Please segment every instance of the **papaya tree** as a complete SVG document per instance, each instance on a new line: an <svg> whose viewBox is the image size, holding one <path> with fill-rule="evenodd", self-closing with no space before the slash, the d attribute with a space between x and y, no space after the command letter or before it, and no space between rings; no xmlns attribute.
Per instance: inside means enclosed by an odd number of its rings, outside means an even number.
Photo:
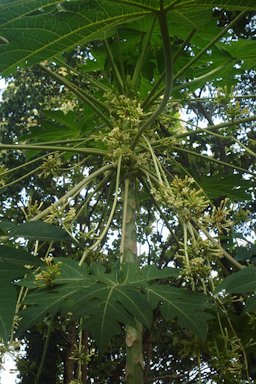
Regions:
<svg viewBox="0 0 256 384"><path fill-rule="evenodd" d="M4 116L1 149L2 155L1 178L2 201L8 198L11 205L10 188L20 192L15 194L16 208L23 202L20 217L7 206L1 211L1 289L0 332L4 343L37 331L43 340L40 356L31 383L45 383L46 362L55 343L65 356L62 363L56 360L53 381L68 383L107 382L143 383L182 382L179 364L186 362L186 382L205 382L210 369L212 382L252 382L255 341L241 325L253 326L255 305L254 290L253 244L240 247L248 238L240 239L248 216L247 206L252 204L252 191L255 185L255 138L252 128L256 119L251 102L256 96L241 87L243 80L255 67L255 41L238 32L241 25L250 27L256 7L254 0L201 0L137 0L5 1L0 5L0 69L2 76L14 79L16 71L36 71L38 83L48 82L52 92L29 109L18 103L16 107L27 112L21 114L18 129L11 129L11 114ZM92 365L100 366L106 357L123 359L114 379L89 373ZM174 359L173 368L153 360L164 356Z"/></svg>

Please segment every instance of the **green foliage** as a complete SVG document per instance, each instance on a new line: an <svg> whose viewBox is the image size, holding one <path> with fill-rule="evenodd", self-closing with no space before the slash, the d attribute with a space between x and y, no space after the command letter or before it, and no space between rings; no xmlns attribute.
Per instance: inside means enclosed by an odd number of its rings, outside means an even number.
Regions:
<svg viewBox="0 0 256 384"><path fill-rule="evenodd" d="M168 320L177 318L181 325L189 329L201 337L205 337L207 328L206 320L210 317L199 313L207 308L207 299L204 295L190 293L183 289L155 284L153 282L160 279L174 278L179 272L170 267L160 271L154 266L145 267L141 271L134 264L123 264L121 272L118 272L118 265L111 273L93 266L90 270L80 267L77 262L59 257L54 263L60 263L60 275L55 279L52 287L43 289L37 289L26 298L25 303L28 307L22 313L22 321L20 327L21 332L40 322L45 316L61 314L65 319L68 313L71 319L85 318L84 324L90 331L97 344L102 347L106 347L112 337L121 332L120 324L134 326L135 318L147 327L151 328L152 318L152 311L160 305L160 309L165 319ZM31 283L27 278L22 284L29 287L38 286L38 271ZM200 315L200 321L194 321Z"/></svg>
<svg viewBox="0 0 256 384"><path fill-rule="evenodd" d="M19 69L16 82L11 80L2 105L0 188L2 192L0 266L1 292L0 333L6 343L10 334L21 337L32 329L45 337L40 362L36 361L35 384L42 380L51 334L63 356L62 373L66 381L88 382L88 365L94 365L92 356L102 347L100 365L107 354L125 358L121 339L126 332L126 383L163 382L167 377L155 378L149 375L155 353L174 361L175 371L168 380L176 383L188 380L202 382L210 379L200 370L206 365L214 376L227 382L250 382L249 356L252 352L252 340L246 336L242 337L233 313L240 313L233 295L255 292L254 267L243 267L250 261L254 247L241 251L237 233L249 233L254 218L253 191L255 184L255 134L252 129L255 95L242 88L255 69L254 39L250 41L235 29L249 30L251 11L256 9L255 0L189 0L154 0L22 1L3 1L0 7L0 70L5 77ZM187 359L187 376L178 377L183 359ZM123 382L124 363L117 372L113 382ZM167 365L159 361L152 372L166 371ZM256 309L253 294L246 303L247 308ZM139 256L138 244L148 244L148 250ZM182 117L186 111L195 113L186 122ZM101 381L95 368L92 381ZM144 371L143 348L148 362ZM216 117L224 122L214 125ZM166 337L168 347L161 345ZM20 69L36 65L35 69ZM217 292L226 289L226 295Z"/></svg>
<svg viewBox="0 0 256 384"><path fill-rule="evenodd" d="M0 248L0 261L3 262L11 263L20 266L29 265L33 266L37 266L39 267L43 265L43 262L35 256L32 255L21 247L17 248L5 245L1 245ZM18 276L13 276L16 277Z"/></svg>
<svg viewBox="0 0 256 384"><path fill-rule="evenodd" d="M9 229L6 234L8 237L13 238L23 237L23 238L31 240L52 241L70 241L71 237L62 229L56 226L40 221L35 221L31 222L27 222L22 224L17 225L11 224Z"/></svg>
<svg viewBox="0 0 256 384"><path fill-rule="evenodd" d="M228 291L226 292L233 293L242 293L251 292L255 291L255 275L256 271L255 268L250 267L252 268L244 268L240 271L233 274L233 275L229 276L222 281L218 287L218 291L224 289Z"/></svg>
<svg viewBox="0 0 256 384"><path fill-rule="evenodd" d="M223 198L227 197L231 201L242 201L247 200L251 198L251 191L254 186L255 182L254 180L251 181L245 180L238 174L232 174L226 176L222 179L219 175L204 177L200 178L199 183L202 188L210 199L214 199L222 196Z"/></svg>

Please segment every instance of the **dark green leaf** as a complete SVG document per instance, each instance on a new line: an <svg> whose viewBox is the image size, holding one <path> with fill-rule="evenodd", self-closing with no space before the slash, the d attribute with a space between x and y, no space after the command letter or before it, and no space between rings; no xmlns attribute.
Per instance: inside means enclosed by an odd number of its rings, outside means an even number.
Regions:
<svg viewBox="0 0 256 384"><path fill-rule="evenodd" d="M43 262L35 256L32 255L21 248L16 248L9 246L3 245L1 246L0 247L0 261L7 261L7 262L23 266L26 265L38 266L42 266Z"/></svg>
<svg viewBox="0 0 256 384"><path fill-rule="evenodd" d="M256 268L245 268L227 277L220 283L218 287L218 291L225 290L229 293L241 293L252 292L256 290Z"/></svg>
<svg viewBox="0 0 256 384"><path fill-rule="evenodd" d="M23 237L30 240L55 241L70 241L71 237L62 229L59 227L46 223L42 221L30 221L32 222L27 222L16 226L11 228L9 232L9 237Z"/></svg>
<svg viewBox="0 0 256 384"><path fill-rule="evenodd" d="M206 320L210 317L202 312L207 306L207 300L204 295L194 294L186 290L162 285L151 285L152 281L157 279L175 277L178 273L170 267L166 271L158 269L152 266L146 267L141 273L137 265L132 264L122 265L121 276L118 272L118 265L111 273L107 273L102 269L93 268L92 273L83 267L79 267L76 261L59 258L54 261L61 261L61 275L55 281L56 286L46 289L39 289L29 295L25 302L27 306L23 313L20 331L23 331L41 320L44 316L49 315L72 313L75 319L84 318L85 323L99 346L106 346L111 337L121 332L120 324L133 325L135 318L144 325L149 328L152 320L152 311L161 303L162 312L165 319L177 318L182 327L186 327L203 337L207 329ZM149 283L149 288L140 289L142 286L146 287Z"/></svg>
<svg viewBox="0 0 256 384"><path fill-rule="evenodd" d="M179 270L175 268L167 267L163 269L159 269L154 265L148 265L140 269L136 264L130 263L125 263L122 268L122 272L121 276L124 281L134 285L140 286L140 285L144 286L149 283L155 280L167 279L176 278L179 274Z"/></svg>
<svg viewBox="0 0 256 384"><path fill-rule="evenodd" d="M209 309L208 299L206 295L191 292L182 288L178 288L167 285L154 285L147 289L148 299L151 304L156 306L160 305L160 309L163 317L168 320L177 318L179 325L190 330L194 334L203 339L206 337L208 327L206 322L212 317L203 311L208 307Z"/></svg>
<svg viewBox="0 0 256 384"><path fill-rule="evenodd" d="M256 245L254 244L253 244L249 247L244 247L240 246L235 249L236 255L236 259L239 261L243 261L247 260L248 261L253 257L255 257L256 253Z"/></svg>
<svg viewBox="0 0 256 384"><path fill-rule="evenodd" d="M7 344L9 340L13 324L13 321L15 313L17 297L16 291L14 287L5 283L5 284L0 283L0 335L3 340L5 344Z"/></svg>
<svg viewBox="0 0 256 384"><path fill-rule="evenodd" d="M198 179L198 182L203 190L204 190L206 194L210 199L214 199L222 197L228 197L232 201L242 201L251 199L250 189L252 188L255 183L249 180L245 180L238 174L234 174L232 175L228 175L223 178L218 176L210 176Z"/></svg>
<svg viewBox="0 0 256 384"><path fill-rule="evenodd" d="M27 269L22 266L17 264L0 261L0 335L3 339L5 343L7 343L11 333L16 308L17 296L16 290L12 282L22 277L26 273Z"/></svg>

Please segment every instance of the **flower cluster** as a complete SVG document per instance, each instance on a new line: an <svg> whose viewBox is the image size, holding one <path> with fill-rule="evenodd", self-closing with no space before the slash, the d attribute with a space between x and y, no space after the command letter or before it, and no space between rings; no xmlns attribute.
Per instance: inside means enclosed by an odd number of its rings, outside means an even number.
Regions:
<svg viewBox="0 0 256 384"><path fill-rule="evenodd" d="M108 101L109 109L114 118L121 121L130 122L134 126L138 125L144 113L142 108L140 104L136 98L132 99L127 97L124 95L115 95L112 93L107 93L105 96Z"/></svg>
<svg viewBox="0 0 256 384"><path fill-rule="evenodd" d="M174 179L168 188L166 185L159 186L161 187L157 190L152 188L151 192L157 201L163 202L172 208L176 210L179 215L185 220L188 220L191 216L196 217L200 216L207 207L209 203L201 189L197 189L193 187L194 180L186 175L184 179L182 179L177 176L176 175Z"/></svg>
<svg viewBox="0 0 256 384"><path fill-rule="evenodd" d="M180 260L182 264L182 270L181 275L187 278L195 280L199 279L207 279L210 275L212 269L208 261L215 260L222 257L222 252L213 245L209 240L205 240L199 237L196 239L192 239L189 244L186 244L186 256L185 253L185 248L183 243L180 244L180 248L175 257L175 259Z"/></svg>
<svg viewBox="0 0 256 384"><path fill-rule="evenodd" d="M29 200L26 207L21 207L21 209L27 221L28 220L29 220L35 216L41 209L43 205L43 202L41 202L39 203L36 199L33 203L32 199L29 199Z"/></svg>
<svg viewBox="0 0 256 384"><path fill-rule="evenodd" d="M203 218L203 222L213 228L216 228L220 234L227 232L230 230L234 223L230 218L231 210L226 207L228 200L229 199L225 199L223 200L222 200L219 206L220 207L214 207L212 214Z"/></svg>
<svg viewBox="0 0 256 384"><path fill-rule="evenodd" d="M42 172L38 175L41 177L46 178L49 176L58 176L60 172L60 168L62 164L62 162L60 156L57 154L52 154L54 155L50 155L45 159L44 160L42 166L41 164L41 168Z"/></svg>
<svg viewBox="0 0 256 384"><path fill-rule="evenodd" d="M215 99L215 103L217 106L221 105L224 107L224 111L227 116L232 120L248 114L249 112L248 108L242 108L240 102L234 98L235 92L234 87L231 87L231 91L228 87L223 87L225 88L220 88L217 90L217 94Z"/></svg>
<svg viewBox="0 0 256 384"><path fill-rule="evenodd" d="M136 154L131 148L131 143L135 133L138 133L136 128L128 130L123 130L116 126L107 134L102 134L100 137L102 142L106 143L107 146L110 151L109 155L113 161L117 161L121 155L124 162L130 162L130 167L132 163L134 168L147 165L149 161L150 157L150 153L144 153Z"/></svg>
<svg viewBox="0 0 256 384"><path fill-rule="evenodd" d="M66 212L65 207L60 207L56 208L55 206L52 206L50 212L46 217L45 222L50 223L54 223L60 225L65 229L67 230L71 230L72 228L73 222L75 218L77 213L74 207L72 207L67 211Z"/></svg>
<svg viewBox="0 0 256 384"><path fill-rule="evenodd" d="M217 372L221 372L221 377L226 380L231 379L235 383L241 383L240 379L242 379L241 375L244 368L243 360L242 356L241 345L236 337L231 337L225 336L225 348L221 347L217 352L214 346L210 352L211 360L210 362L211 366L216 369Z"/></svg>
<svg viewBox="0 0 256 384"><path fill-rule="evenodd" d="M95 353L92 353L94 352L88 354L87 350L86 352L84 347L82 350L79 350L79 348L76 344L75 347L71 354L70 359L77 361L78 361L83 365L85 365L89 363L92 357Z"/></svg>
<svg viewBox="0 0 256 384"><path fill-rule="evenodd" d="M130 145L131 137L130 132L121 130L118 126L116 126L106 135L102 135L102 141L106 143L109 149L114 150L118 148L128 146Z"/></svg>
<svg viewBox="0 0 256 384"><path fill-rule="evenodd" d="M186 248L189 259L191 260L195 258L205 260L215 260L219 258L222 258L222 252L217 248L214 245L210 240L198 237L197 239L192 239L188 245L187 243L187 248ZM183 243L181 243L181 247L178 252L178 253L175 258L184 258L184 247Z"/></svg>
<svg viewBox="0 0 256 384"><path fill-rule="evenodd" d="M201 342L197 337L189 334L186 330L182 329L178 329L173 332L172 343L173 347L178 351L178 355L182 358L193 357L191 356L196 356L202 347Z"/></svg>
<svg viewBox="0 0 256 384"><path fill-rule="evenodd" d="M195 279L199 278L199 277L204 279L208 277L210 277L209 276L211 272L211 266L207 265L205 261L202 257L197 257L191 260L190 260L189 264L184 265L183 269L181 274L186 277L192 278Z"/></svg>
<svg viewBox="0 0 256 384"><path fill-rule="evenodd" d="M35 276L35 284L40 287L50 287L54 285L55 283L56 278L60 276L61 272L60 268L62 263L61 262L53 263L53 258L48 256L43 260L46 264L46 268L42 270L38 273Z"/></svg>
<svg viewBox="0 0 256 384"><path fill-rule="evenodd" d="M73 111L77 106L77 101L74 99L69 100L63 101L59 107L59 111L60 110L65 114L66 114L70 111Z"/></svg>

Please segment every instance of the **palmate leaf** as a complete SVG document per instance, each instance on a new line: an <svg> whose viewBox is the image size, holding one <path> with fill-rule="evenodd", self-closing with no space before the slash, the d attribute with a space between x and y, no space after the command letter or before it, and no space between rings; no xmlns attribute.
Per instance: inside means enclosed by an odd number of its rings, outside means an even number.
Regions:
<svg viewBox="0 0 256 384"><path fill-rule="evenodd" d="M245 294L253 293L253 295L248 298L246 301L245 311L250 312L254 312L256 309L256 298L255 294L256 290L256 268L250 267L241 270L225 278L219 285L216 292L224 290L228 293L239 294Z"/></svg>
<svg viewBox="0 0 256 384"><path fill-rule="evenodd" d="M241 261L251 261L255 260L256 252L256 244L250 244L250 246L244 247L246 246L242 246L236 247L235 251L236 255L236 260Z"/></svg>
<svg viewBox="0 0 256 384"><path fill-rule="evenodd" d="M16 288L13 283L24 276L28 271L26 265L38 267L43 265L42 261L38 259L34 256L22 249L4 245L0 246L0 335L3 339L5 343L7 343L11 333L16 306L18 290Z"/></svg>
<svg viewBox="0 0 256 384"><path fill-rule="evenodd" d="M0 3L0 31L1 41L5 43L0 45L0 73L7 75L15 71L18 66L32 65L56 55L77 45L81 45L93 40L102 39L107 31L120 24L130 22L155 11L159 9L160 2L151 0L137 1L124 0L120 1L108 0L66 1L32 0L5 0ZM181 14L191 8L201 10L219 7L234 10L243 10L256 9L255 0L200 0L182 0L177 2L173 0L164 0L164 6L171 11L177 11ZM197 24L195 19L192 24Z"/></svg>
<svg viewBox="0 0 256 384"><path fill-rule="evenodd" d="M127 325L134 325L134 321L135 317L139 322L149 328L152 320L152 310L145 297L140 291L127 285L116 285L113 280L113 285L100 285L100 282L92 288L92 293L96 298L87 305L85 311L90 313L89 319L85 319L85 324L90 330L97 344L101 346L106 346L110 338L120 332L120 323ZM80 310L77 314L84 315L84 311ZM97 319L98 325L95 327L95 319Z"/></svg>
<svg viewBox="0 0 256 384"><path fill-rule="evenodd" d="M76 261L59 258L55 260L61 263L61 275L55 281L55 286L43 289L39 288L28 295L25 302L27 308L21 313L22 321L20 327L21 333L26 329L39 322L46 316L59 314L64 316L68 313L72 313L74 319L84 318L84 324L90 331L97 344L102 347L106 346L111 337L121 332L121 325L133 325L135 318L144 325L150 327L152 320L152 312L159 304L166 319L177 318L181 325L204 337L207 328L206 323L209 316L203 312L206 307L206 299L204 295L198 294L192 294L184 289L174 288L168 285L163 286L158 283L159 279L174 278L178 274L172 267L165 270L159 270L155 267L146 267L144 271L140 271L137 266L131 264L123 265L121 274L117 265L111 273L106 273L103 268L94 268L88 271L85 267L80 267ZM153 280L157 280L157 284L153 284Z"/></svg>
<svg viewBox="0 0 256 384"><path fill-rule="evenodd" d="M21 277L25 274L27 270L23 266L11 263L0 261L0 335L3 339L5 344L7 343L11 333L16 306L17 298L17 292L13 284L13 281Z"/></svg>
<svg viewBox="0 0 256 384"><path fill-rule="evenodd" d="M5 281L0 283L0 335L5 344L7 344L11 334L16 307L17 297L16 289Z"/></svg>
<svg viewBox="0 0 256 384"><path fill-rule="evenodd" d="M202 177L197 180L199 184L206 194L210 199L214 199L222 197L223 198L228 197L232 201L240 201L251 200L252 197L250 192L255 186L254 180L246 180L242 178L240 174L231 174L233 175L228 175L223 178L219 176L208 176Z"/></svg>
<svg viewBox="0 0 256 384"><path fill-rule="evenodd" d="M93 131L92 116L91 111L87 108L81 115L72 111L65 113L59 110L53 111L48 110L43 112L45 118L40 121L40 126L31 127L30 133L23 136L22 139L23 140L31 142L36 141L52 141L72 139L81 137L81 135L85 136L89 136Z"/></svg>
<svg viewBox="0 0 256 384"><path fill-rule="evenodd" d="M46 223L42 221L29 221L24 223L13 226L11 228L7 233L9 237L15 237L13 238L22 237L31 240L54 241L69 241L73 239L61 228L51 224Z"/></svg>
<svg viewBox="0 0 256 384"><path fill-rule="evenodd" d="M6 262L18 265L19 266L29 265L32 266L42 266L43 262L35 256L26 251L22 248L15 248L10 246L2 245L0 247L0 262ZM0 276L1 274L1 269L0 271Z"/></svg>
<svg viewBox="0 0 256 384"><path fill-rule="evenodd" d="M240 60L243 61L243 67L247 68L251 68L255 67L256 51L256 44L255 40L249 40L247 41L238 41L234 42L230 45L220 43L217 46L225 51L236 60Z"/></svg>
<svg viewBox="0 0 256 384"><path fill-rule="evenodd" d="M225 290L229 293L245 293L252 292L256 291L256 268L250 267L246 268L244 268L241 270L227 277L220 283L218 287L218 291Z"/></svg>
<svg viewBox="0 0 256 384"><path fill-rule="evenodd" d="M118 3L105 0L95 0L62 2L61 7L59 1L25 1L21 0L15 1L9 1L1 2L0 11L0 35L9 41L9 44L2 44L0 72L7 74L15 70L18 66L31 65L52 57L58 53L71 48L79 44L83 44L94 39L102 38L105 32L121 22L130 21L148 12L139 9L135 13L133 7L122 5Z"/></svg>
<svg viewBox="0 0 256 384"><path fill-rule="evenodd" d="M135 287L119 283L117 274L115 271L111 273L101 273L98 275L92 275L82 268L74 261L58 258L62 263L61 268L62 274L56 281L56 287L49 289L39 289L31 293L26 300L26 304L31 305L22 315L22 320L19 332L23 332L28 327L41 321L43 317L49 314L54 315L58 313L65 315L68 311L73 314L74 319L85 318L85 324L90 330L98 345L104 347L110 338L121 331L120 324L133 324L135 317L145 325L149 327L152 315L152 311L144 295Z"/></svg>
<svg viewBox="0 0 256 384"><path fill-rule="evenodd" d="M191 292L185 289L173 287L166 285L155 285L146 289L149 302L157 305L160 303L159 307L162 315L166 320L169 320L177 318L178 322L181 326L190 330L194 334L203 339L205 338L208 329L207 324L207 320L211 319L211 315L203 311L209 307L207 296L200 294Z"/></svg>

